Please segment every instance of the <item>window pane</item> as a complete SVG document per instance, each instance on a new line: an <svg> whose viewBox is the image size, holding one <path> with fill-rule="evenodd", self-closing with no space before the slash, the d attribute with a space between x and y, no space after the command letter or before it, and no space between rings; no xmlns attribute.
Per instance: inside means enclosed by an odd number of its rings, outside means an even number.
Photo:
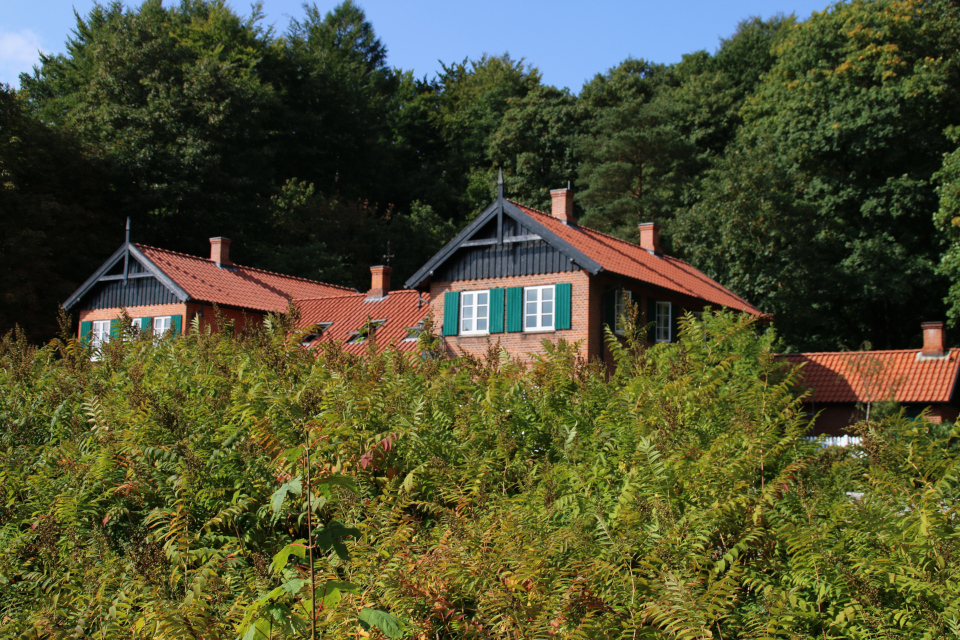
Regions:
<svg viewBox="0 0 960 640"><path fill-rule="evenodd" d="M466 307L466 305L471 305L473 304L473 300L474 294L470 293L464 293L463 296L463 303Z"/></svg>
<svg viewBox="0 0 960 640"><path fill-rule="evenodd" d="M553 298L554 291L553 287L549 287L541 290L541 298L544 300L552 300Z"/></svg>
<svg viewBox="0 0 960 640"><path fill-rule="evenodd" d="M471 307L465 307L464 306L462 315L464 319L472 319L473 317L473 308Z"/></svg>
<svg viewBox="0 0 960 640"><path fill-rule="evenodd" d="M527 315L525 321L525 328L536 328L536 320L537 320L536 316L531 315Z"/></svg>
<svg viewBox="0 0 960 640"><path fill-rule="evenodd" d="M534 289L525 289L525 299L528 301L533 301L537 299L537 291Z"/></svg>
<svg viewBox="0 0 960 640"><path fill-rule="evenodd" d="M472 320L468 319L464 319L462 322L462 331L466 331L467 332L472 331Z"/></svg>
<svg viewBox="0 0 960 640"><path fill-rule="evenodd" d="M481 293L477 294L477 304L486 305L487 303L488 295L485 291L484 293Z"/></svg>
<svg viewBox="0 0 960 640"><path fill-rule="evenodd" d="M529 314L536 314L537 312L537 303L535 302L528 302L526 306L526 313Z"/></svg>
<svg viewBox="0 0 960 640"><path fill-rule="evenodd" d="M546 327L550 327L553 325L552 314L546 314L542 316L542 322L541 326Z"/></svg>
<svg viewBox="0 0 960 640"><path fill-rule="evenodd" d="M542 304L542 312L546 314L552 313L553 309L553 306L552 301L544 301Z"/></svg>
<svg viewBox="0 0 960 640"><path fill-rule="evenodd" d="M487 320L485 319L478 319L477 322L477 330L479 331L483 331L487 329Z"/></svg>

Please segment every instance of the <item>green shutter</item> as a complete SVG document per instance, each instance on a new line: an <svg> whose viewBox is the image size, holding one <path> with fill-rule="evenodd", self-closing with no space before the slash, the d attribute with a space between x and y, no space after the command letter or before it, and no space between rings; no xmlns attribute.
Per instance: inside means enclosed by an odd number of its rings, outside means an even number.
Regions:
<svg viewBox="0 0 960 640"><path fill-rule="evenodd" d="M504 301L505 293L504 289L490 289L489 324L489 329L490 333L502 333L504 330Z"/></svg>
<svg viewBox="0 0 960 640"><path fill-rule="evenodd" d="M173 335L180 335L182 331L182 315L176 315L171 317L171 326L173 330Z"/></svg>
<svg viewBox="0 0 960 640"><path fill-rule="evenodd" d="M152 333L153 328L152 325L152 317L145 317L141 319L141 331L147 333L147 332Z"/></svg>
<svg viewBox="0 0 960 640"><path fill-rule="evenodd" d="M556 306L555 329L560 330L571 329L572 323L572 285L568 283L555 284L555 300Z"/></svg>
<svg viewBox="0 0 960 640"><path fill-rule="evenodd" d="M647 316L646 320L649 325L648 332L648 342L655 343L656 341L656 319L657 301L648 296L647 309Z"/></svg>
<svg viewBox="0 0 960 640"><path fill-rule="evenodd" d="M459 292L446 292L444 296L444 314L442 332L443 336L453 336L458 335L459 331L458 321L459 323Z"/></svg>
<svg viewBox="0 0 960 640"><path fill-rule="evenodd" d="M604 322L610 327L611 331L615 331L617 318L616 317L616 302L619 291L616 287L605 292L603 301L604 311Z"/></svg>
<svg viewBox="0 0 960 640"><path fill-rule="evenodd" d="M523 287L513 287L506 290L506 332L519 332L523 330Z"/></svg>
<svg viewBox="0 0 960 640"><path fill-rule="evenodd" d="M110 322L110 334L111 340L121 338L123 330L118 319L112 319Z"/></svg>
<svg viewBox="0 0 960 640"><path fill-rule="evenodd" d="M92 321L82 321L80 324L80 340L88 344L91 342L92 330Z"/></svg>

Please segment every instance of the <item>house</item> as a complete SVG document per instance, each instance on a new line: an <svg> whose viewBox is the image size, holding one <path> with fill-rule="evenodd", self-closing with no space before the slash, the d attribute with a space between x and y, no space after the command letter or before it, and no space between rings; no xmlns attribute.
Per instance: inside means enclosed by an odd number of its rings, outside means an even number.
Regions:
<svg viewBox="0 0 960 640"><path fill-rule="evenodd" d="M201 327L216 326L211 306L215 304L226 319L234 322L235 330L240 330L249 322L260 322L267 313L285 311L292 299L313 299L325 296L355 293L354 289L280 274L234 264L229 256L230 240L222 237L211 238L209 259L129 242L129 222L127 240L63 305L68 310L79 309L80 337L91 337L94 347L119 334L118 317L123 308L133 319L133 324L142 330L160 334L171 330L178 335L198 315Z"/></svg>
<svg viewBox="0 0 960 640"><path fill-rule="evenodd" d="M916 416L926 409L928 420L935 423L956 420L960 411L960 394L957 387L957 377L960 370L960 349L946 349L943 322L928 322L922 324L923 344L921 349L831 352L785 354L780 358L794 365L801 365L801 387L810 393L805 402L808 412L815 417L814 431L817 435L840 436L846 427L868 417L874 404L889 401L905 406L908 415Z"/></svg>
<svg viewBox="0 0 960 640"><path fill-rule="evenodd" d="M687 311L702 312L705 307L728 308L759 316L760 310L682 260L663 254L659 244L659 228L653 223L640 224L641 243L637 245L576 224L571 189L552 190L552 213L541 212L504 198L501 177L497 199L405 283L407 288L429 293L431 308L448 354L484 354L490 342L498 341L510 354L528 358L543 351L542 341L563 339L580 345L580 354L586 359L611 359L604 346L604 325L622 331L617 322L625 297L639 306L641 324L651 324L650 342L671 342L677 338L677 318Z"/></svg>
<svg viewBox="0 0 960 640"><path fill-rule="evenodd" d="M373 340L379 352L391 345L401 351L411 351L416 348L420 331L430 310L430 297L414 290L390 290L391 270L389 266L371 266L371 288L365 293L345 292L319 298L298 300L301 328L310 331L301 342L309 348L316 348L324 342L340 341L345 351L357 354L365 353Z"/></svg>

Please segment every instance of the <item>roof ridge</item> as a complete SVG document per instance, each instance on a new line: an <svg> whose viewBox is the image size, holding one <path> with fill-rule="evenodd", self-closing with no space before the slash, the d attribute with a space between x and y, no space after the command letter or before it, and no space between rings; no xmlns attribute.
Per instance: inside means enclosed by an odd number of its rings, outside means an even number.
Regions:
<svg viewBox="0 0 960 640"><path fill-rule="evenodd" d="M578 228L588 232L591 232L614 241L624 244L637 249L644 249L641 246L635 243L612 235L596 229L578 224L573 228ZM553 219L552 215L543 211L519 203L508 199L511 202L518 206L533 212ZM661 252L659 257L676 261L692 267L693 265L677 257Z"/></svg>
<svg viewBox="0 0 960 640"><path fill-rule="evenodd" d="M887 349L889 350L878 349L863 351L830 351L808 352L794 352L774 355L778 357L801 356L826 355L859 355L882 354L917 353L921 352L923 348L915 348L911 349ZM951 348L946 350L945 356L960 351L960 349L955 348Z"/></svg>
<svg viewBox="0 0 960 640"><path fill-rule="evenodd" d="M278 276L295 280L344 290L348 292L357 290L342 285L338 285L287 274L242 265L232 262L232 266L245 270ZM145 244L139 243L130 243L139 248L146 248L162 252L215 264L212 260L203 257Z"/></svg>

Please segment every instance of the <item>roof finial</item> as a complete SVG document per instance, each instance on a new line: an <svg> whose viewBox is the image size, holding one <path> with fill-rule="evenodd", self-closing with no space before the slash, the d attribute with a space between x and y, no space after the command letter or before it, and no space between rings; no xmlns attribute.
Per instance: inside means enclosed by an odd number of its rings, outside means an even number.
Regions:
<svg viewBox="0 0 960 640"><path fill-rule="evenodd" d="M497 185L498 193L498 200L502 200L504 196L504 186L502 168L500 168L498 178L498 187Z"/></svg>
<svg viewBox="0 0 960 640"><path fill-rule="evenodd" d="M390 259L396 256L391 252L391 243L389 239L387 242L387 253L382 256L386 262L386 266L390 267Z"/></svg>
<svg viewBox="0 0 960 640"><path fill-rule="evenodd" d="M130 241L130 232L131 224L129 215L126 219L126 223L125 240L128 245Z"/></svg>

